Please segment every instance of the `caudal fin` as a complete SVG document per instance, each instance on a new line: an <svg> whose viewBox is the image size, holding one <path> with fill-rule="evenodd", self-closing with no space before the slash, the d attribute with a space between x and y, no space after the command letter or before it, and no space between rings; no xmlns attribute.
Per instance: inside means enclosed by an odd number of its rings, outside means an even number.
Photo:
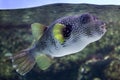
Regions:
<svg viewBox="0 0 120 80"><path fill-rule="evenodd" d="M17 70L15 71L22 75L24 75L32 69L35 64L35 60L33 55L31 53L29 49L25 49L25 50L20 51L18 54L12 57L13 68L14 68Z"/></svg>

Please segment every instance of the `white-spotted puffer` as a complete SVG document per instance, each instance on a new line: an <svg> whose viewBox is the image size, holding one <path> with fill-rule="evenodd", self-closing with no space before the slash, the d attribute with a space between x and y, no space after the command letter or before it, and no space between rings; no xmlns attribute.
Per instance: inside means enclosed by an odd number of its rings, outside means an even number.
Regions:
<svg viewBox="0 0 120 80"><path fill-rule="evenodd" d="M47 28L42 25L42 28L40 24L36 23L32 24L32 27L33 35L40 35L36 38L35 36L35 40L33 46L29 48L21 51L16 55L12 57L13 66L16 70L16 71L22 75L23 75L30 71L33 67L36 62L41 67L39 68L43 69L43 70L48 68L51 64L51 59L55 57L60 57L78 52L85 48L88 44L98 40L105 34L106 30L105 22L104 22L96 17L88 13L88 14L77 15L73 16L64 17L59 19L55 21L48 27ZM36 30L38 29L38 26L40 30Z"/></svg>

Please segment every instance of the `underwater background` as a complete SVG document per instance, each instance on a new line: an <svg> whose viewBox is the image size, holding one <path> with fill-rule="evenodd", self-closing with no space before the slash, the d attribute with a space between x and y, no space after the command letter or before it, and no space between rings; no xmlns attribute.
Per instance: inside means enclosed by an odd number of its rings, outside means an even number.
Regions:
<svg viewBox="0 0 120 80"><path fill-rule="evenodd" d="M120 28L120 6L110 5L100 5L80 4L52 4L54 5L49 5L38 7L26 9L8 10L0 10L0 80L120 80ZM54 62L51 67L46 70L40 70L38 66L36 64L35 67L29 73L24 76L19 75L12 67L11 60L9 60L9 56L17 52L30 46L33 40L33 38L30 25L33 23L38 22L45 25L49 25L55 20L59 18L64 16L75 15L80 15L83 13L90 13L97 16L102 20L104 20L107 24L107 32L103 37L103 38L96 42L92 43L85 48L80 52L76 54L70 55L63 57L54 59Z"/></svg>

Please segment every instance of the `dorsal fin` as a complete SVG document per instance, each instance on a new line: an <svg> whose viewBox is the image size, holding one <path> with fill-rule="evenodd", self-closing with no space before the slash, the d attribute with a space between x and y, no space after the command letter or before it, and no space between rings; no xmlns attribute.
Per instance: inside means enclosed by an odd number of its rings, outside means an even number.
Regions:
<svg viewBox="0 0 120 80"><path fill-rule="evenodd" d="M44 32L47 27L46 27L43 25L39 23L33 23L32 25L31 23L32 34L34 38L35 41L38 41L40 39Z"/></svg>

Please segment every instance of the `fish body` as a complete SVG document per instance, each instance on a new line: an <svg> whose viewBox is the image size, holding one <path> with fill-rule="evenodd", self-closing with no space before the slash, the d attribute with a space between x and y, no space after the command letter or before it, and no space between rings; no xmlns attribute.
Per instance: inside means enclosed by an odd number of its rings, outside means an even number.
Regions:
<svg viewBox="0 0 120 80"><path fill-rule="evenodd" d="M52 58L56 57L60 57L71 54L78 52L85 48L88 44L98 40L104 35L106 31L105 26L105 22L104 22L100 20L96 17L90 14L81 14L83 15L79 15L64 17L59 19L53 22L47 29L43 30L42 28L41 32L43 33L39 35L41 36L37 38L39 39L36 39L33 45L29 48L21 51L16 55L12 57L13 65L17 72L23 75L30 71L33 67L36 62L42 63L38 65L40 65L40 66L44 64L44 62L42 62L43 58L42 60L39 58L37 57L43 54L47 56L41 56L44 57L47 61L45 62L51 62L50 59L51 61L50 57ZM42 68L44 69L48 68L51 64L47 64L49 65L43 65L47 67L46 68Z"/></svg>
<svg viewBox="0 0 120 80"><path fill-rule="evenodd" d="M41 53L47 54L53 57L59 57L74 53L75 53L80 51L90 43L98 40L103 36L106 31L106 29L104 28L105 24L103 21L97 20L97 19L92 21L92 19L95 19L96 17L89 14L85 14L81 16L75 15L77 16L70 16L61 18L52 23L48 28L43 35L39 40L37 43L35 48L37 49L36 52L38 49L38 52L43 52ZM62 24L68 28L68 34L66 30L66 33L62 33L62 35L67 35L67 34L69 35L63 38L66 38L64 42L62 43L59 42L59 40L55 39L53 31L55 26L53 25L58 24L56 23ZM94 32L96 33L92 33L92 31L92 29L91 32L89 31L90 29L99 28L100 26L104 26L102 27L105 29L102 30L97 32L101 32L100 33ZM87 24L87 19L91 18L90 19L91 23L89 23L89 20ZM83 18L83 22L82 22L81 18ZM86 20L84 20L85 17ZM88 28L88 32L87 29L87 27ZM91 28L88 27L93 27ZM94 31L95 31L94 29L93 32Z"/></svg>

